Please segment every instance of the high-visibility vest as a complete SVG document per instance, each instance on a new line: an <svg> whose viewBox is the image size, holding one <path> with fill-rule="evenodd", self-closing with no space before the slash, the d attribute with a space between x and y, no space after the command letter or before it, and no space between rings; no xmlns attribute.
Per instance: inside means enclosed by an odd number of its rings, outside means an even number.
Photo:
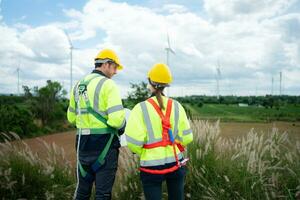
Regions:
<svg viewBox="0 0 300 200"><path fill-rule="evenodd" d="M152 169L148 169L144 167L139 168L141 171L153 174L165 174L173 172L180 168L182 164L179 162L175 147L177 146L180 151L183 152L184 148L180 143L176 142L175 141L172 131L170 121L170 116L172 108L172 99L168 99L168 101L165 116L162 112L160 108L155 102L154 100L150 98L150 99L146 100L153 106L157 113L160 117L162 122L162 140L160 141L149 144L145 144L144 143L143 148L148 149L160 147L164 147L169 145L172 146L176 163L177 164L169 168L158 170Z"/></svg>
<svg viewBox="0 0 300 200"><path fill-rule="evenodd" d="M98 96L96 96L96 100L94 102L94 106L91 105L90 100L87 89L90 82L94 79L101 77L97 74L92 74L78 82L75 87L74 90L75 110L77 110L76 115L76 125L78 129L77 134L87 135L100 134L110 134L109 139L101 153L99 155L97 159L91 166L92 172L97 172L102 165L104 164L104 160L107 154L112 142L114 136L118 136L117 129L111 126L107 122L107 118L104 117L101 112L97 112L95 108L99 102ZM98 124L102 123L103 127L82 127L82 121L85 120L87 115L89 120L89 116L93 116L94 120L98 120ZM93 181L93 175L88 172L84 169L78 160L78 168L82 177L89 181ZM98 88L98 93L101 93L101 86L109 79L103 77L99 81L96 88ZM94 95L100 95L96 94ZM79 151L79 149L76 150Z"/></svg>
<svg viewBox="0 0 300 200"><path fill-rule="evenodd" d="M113 80L106 78L106 77L96 73L91 73L84 78L83 81L91 80L87 86L87 93L89 100L91 108L96 112L108 120L107 123L111 126L119 129L123 127L125 123L125 113L120 95L120 92ZM76 101L78 97L77 89L81 81L78 81L71 91L70 96L70 100L68 109L67 116L69 122L76 125L77 128L87 129L83 135L87 135L91 133L87 130L93 128L107 128L106 124L100 121L86 109L86 104L84 100L80 101L80 105L76 107ZM82 113L81 117L79 117L79 111ZM78 109L80 106L80 110Z"/></svg>
<svg viewBox="0 0 300 200"><path fill-rule="evenodd" d="M161 169L176 164L176 158L174 155L174 149L172 145L161 146L156 142L161 142L163 139L162 133L163 131L163 127L161 118L149 100L146 100L134 106L126 124L125 134L128 148L140 157L140 167L151 169ZM175 100L172 100L172 107L169 119L170 121L170 127L174 140L184 146L188 145L193 139L193 134L184 109L180 103ZM179 161L184 161L184 155L179 149L178 145L175 145L176 153ZM168 98L162 95L163 103L167 109ZM154 148L143 148L150 144L158 146ZM157 103L156 97L151 97L151 99Z"/></svg>

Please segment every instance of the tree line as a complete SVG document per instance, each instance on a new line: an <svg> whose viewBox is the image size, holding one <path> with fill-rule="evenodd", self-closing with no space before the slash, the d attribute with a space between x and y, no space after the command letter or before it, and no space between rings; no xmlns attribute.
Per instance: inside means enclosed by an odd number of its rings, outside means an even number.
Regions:
<svg viewBox="0 0 300 200"><path fill-rule="evenodd" d="M217 96L195 95L191 95L193 96L177 97L176 99L181 102L190 104L197 105L201 107L205 104L223 104L227 105L234 104L238 104L240 103L249 105L254 106L262 106L266 108L274 108L278 109L282 106L289 104L295 105L296 106L300 104L300 96L278 95L253 96L221 96L218 98Z"/></svg>
<svg viewBox="0 0 300 200"><path fill-rule="evenodd" d="M39 87L30 88L27 86L23 86L24 94L21 96L0 96L0 132L14 132L23 137L29 137L53 132L66 130L70 127L66 122L66 113L68 106L68 99L65 98L66 92L62 87L62 86L59 82L48 80L45 87L37 88Z"/></svg>
<svg viewBox="0 0 300 200"><path fill-rule="evenodd" d="M66 120L66 114L68 107L69 100L65 97L67 93L59 82L48 80L45 86L40 88L36 87L30 88L27 86L23 86L23 90L24 92L22 96L0 96L0 132L14 132L18 134L22 137L29 137L53 132L64 131L73 127ZM190 114L187 105L202 107L205 104L221 104L228 105L241 103L254 106L262 106L267 109L278 109L282 106L290 104L297 106L300 106L300 96L290 96L286 95L274 96L270 95L262 96L221 96L218 98L217 96L195 95L190 96L180 97L173 97L184 106L188 114ZM130 83L131 90L123 101L124 107L131 109L135 105L151 96L149 91L145 82L138 83Z"/></svg>

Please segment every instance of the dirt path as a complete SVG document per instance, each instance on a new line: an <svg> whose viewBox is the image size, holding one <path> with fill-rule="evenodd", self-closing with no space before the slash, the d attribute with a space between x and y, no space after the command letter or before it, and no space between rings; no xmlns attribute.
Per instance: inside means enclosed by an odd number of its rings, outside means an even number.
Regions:
<svg viewBox="0 0 300 200"><path fill-rule="evenodd" d="M282 132L287 131L292 140L300 140L300 122L292 123L294 122L286 122L264 123L241 123L227 122L225 123L220 123L221 131L221 136L232 138L241 136L245 135L253 128L257 133L263 132L267 133L272 131L272 127L277 127L281 133ZM59 147L64 149L67 160L71 161L71 162L74 167L76 155L75 157L75 131L70 131L66 132L58 133L24 140L24 142L28 144L35 153L36 151L39 155L44 156L47 154L47 149L41 140L42 140L49 144L55 143Z"/></svg>
<svg viewBox="0 0 300 200"><path fill-rule="evenodd" d="M59 147L63 148L64 149L66 158L74 164L76 158L75 149L75 135L76 131L67 131L69 132L65 132L48 135L43 136L35 138L25 139L24 142L29 145L29 146L32 150L32 151L37 153L41 156L45 156L47 153L47 148L43 142L41 141L45 141L47 144L52 145L52 143L54 143Z"/></svg>

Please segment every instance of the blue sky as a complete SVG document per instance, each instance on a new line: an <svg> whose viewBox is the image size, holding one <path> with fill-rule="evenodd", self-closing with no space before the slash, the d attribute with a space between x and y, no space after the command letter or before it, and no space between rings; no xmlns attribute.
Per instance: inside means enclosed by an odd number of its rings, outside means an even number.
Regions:
<svg viewBox="0 0 300 200"><path fill-rule="evenodd" d="M169 93L174 96L196 94L216 95L217 91L217 78L220 83L220 93L224 95L258 95L271 94L273 84L273 94L279 94L279 73L282 72L282 86L284 94L300 95L300 0L268 0L185 0L166 1L154 0L150 1L94 0L85 1L31 0L1 0L0 9L0 93L17 93L16 68L20 67L20 85L37 86L43 86L48 79L56 80L62 83L68 91L70 87L69 56L69 46L65 31L69 34L74 46L79 49L73 50L73 72L74 82L92 70L94 56L103 48L112 48L117 52L125 68L113 79L119 84L124 98L129 90L129 82L145 81L147 72L151 66L157 62L166 62L167 33L169 34L171 46L177 54L170 56L170 67L174 77L174 81ZM217 68L220 68L221 76L217 76Z"/></svg>
<svg viewBox="0 0 300 200"><path fill-rule="evenodd" d="M40 26L50 22L59 21L66 21L68 18L63 14L63 9L70 9L72 8L77 9L81 9L87 1L79 0L74 1L70 0L66 1L56 0L2 0L1 6L3 19L8 25L12 25L18 22L29 24L33 26Z"/></svg>

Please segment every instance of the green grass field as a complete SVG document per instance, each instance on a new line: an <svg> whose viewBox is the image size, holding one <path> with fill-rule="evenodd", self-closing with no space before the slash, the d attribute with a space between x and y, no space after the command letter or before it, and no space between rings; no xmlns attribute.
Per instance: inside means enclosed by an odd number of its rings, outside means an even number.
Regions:
<svg viewBox="0 0 300 200"><path fill-rule="evenodd" d="M263 107L252 106L244 107L240 107L237 105L212 104L205 104L201 107L194 105L189 104L185 104L186 108L190 109L191 115L195 118L206 119L210 120L219 119L222 121L248 122L259 122L282 121L294 121L292 122L300 121L300 106L290 105L280 107L278 111L276 108L271 109L269 108L267 109Z"/></svg>

